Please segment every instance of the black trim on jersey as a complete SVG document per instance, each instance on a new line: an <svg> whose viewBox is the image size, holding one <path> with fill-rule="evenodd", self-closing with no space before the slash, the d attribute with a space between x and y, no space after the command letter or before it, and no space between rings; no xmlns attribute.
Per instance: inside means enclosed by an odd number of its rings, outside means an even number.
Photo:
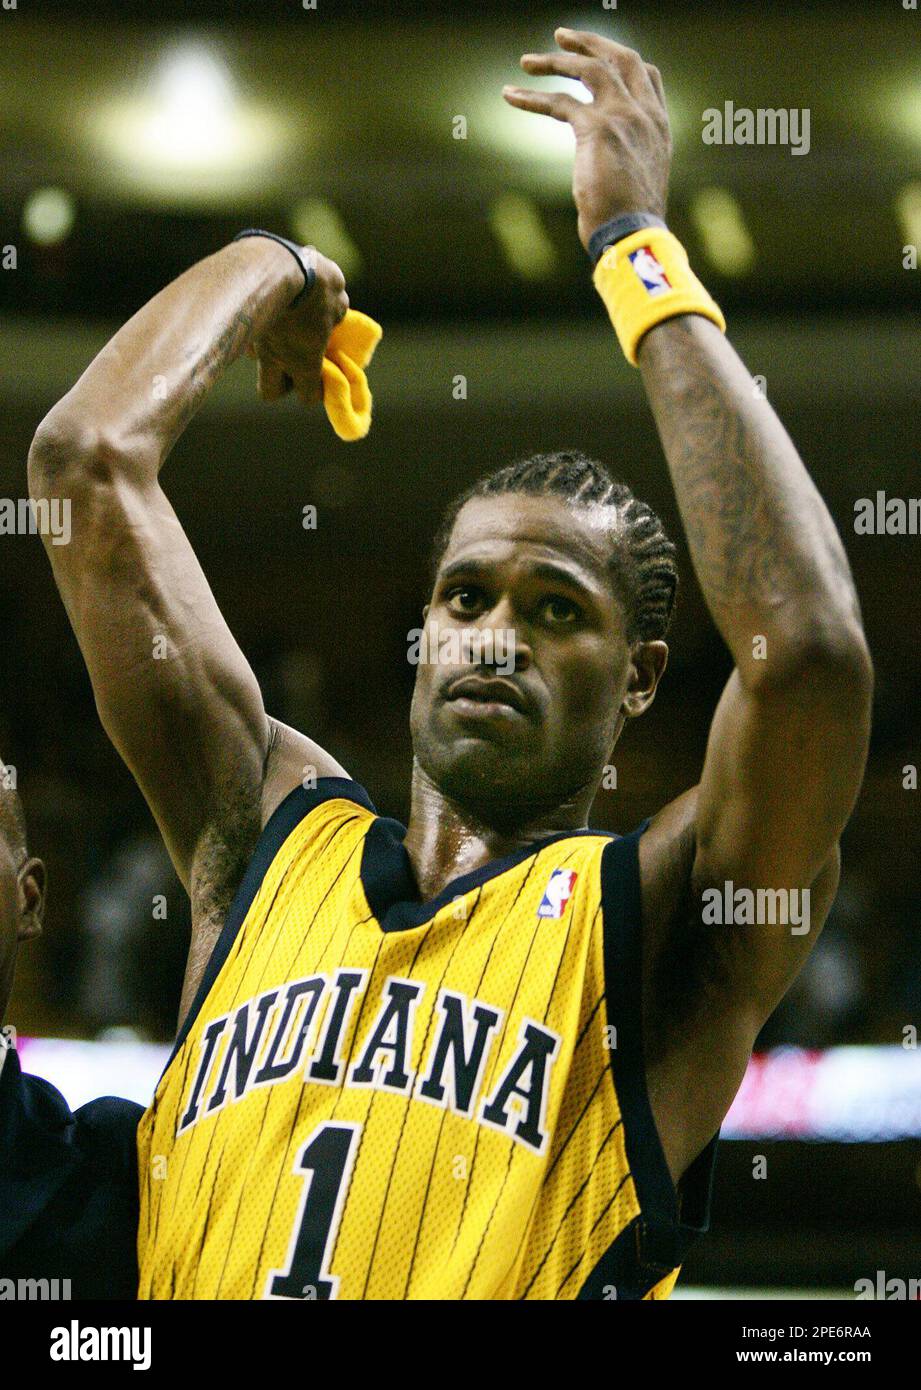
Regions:
<svg viewBox="0 0 921 1390"><path fill-rule="evenodd" d="M362 853L361 879L368 903L382 930L387 932L413 929L430 921L443 906L527 859L557 841L584 836L604 836L606 832L589 829L560 831L524 845L505 856L491 860L480 868L459 876L449 883L432 899L421 901L408 852L403 843L407 828L392 818L378 817L367 830Z"/></svg>
<svg viewBox="0 0 921 1390"><path fill-rule="evenodd" d="M618 1298L640 1298L684 1260L689 1249L708 1228L714 1165L718 1133L691 1165L676 1192L656 1127L647 1091L642 1029L642 906L639 863L639 839L649 823L648 819L630 834L610 843L603 852L601 868L604 930L604 965L607 1019L616 1029L616 1046L610 1050L611 1069L623 1119L627 1155L641 1211L602 1256L577 1295L581 1299L605 1298L605 1287L614 1286Z"/></svg>
<svg viewBox="0 0 921 1390"><path fill-rule="evenodd" d="M576 1300L606 1300L613 1297L618 1301L640 1301L666 1272L653 1274L644 1268L639 1247L639 1217L624 1228L608 1248L579 1290Z"/></svg>
<svg viewBox="0 0 921 1390"><path fill-rule="evenodd" d="M375 814L376 810L363 786L347 778L329 777L317 779L317 787L310 789L298 786L280 803L262 831L252 857L232 903L223 927L212 951L192 1004L180 1030L163 1074L167 1070L185 1041L206 998L226 961L238 933L270 867L285 840L308 814L327 801L337 799L350 801Z"/></svg>

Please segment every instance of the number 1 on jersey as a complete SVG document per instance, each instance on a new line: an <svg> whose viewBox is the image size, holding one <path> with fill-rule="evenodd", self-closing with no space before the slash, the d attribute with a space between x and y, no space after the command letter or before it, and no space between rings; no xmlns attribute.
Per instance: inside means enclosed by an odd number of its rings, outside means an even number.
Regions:
<svg viewBox="0 0 921 1390"><path fill-rule="evenodd" d="M274 1298L330 1300L337 1296L339 1277L330 1273L329 1264L341 1219L362 1126L358 1124L328 1122L318 1126L300 1149L294 1163L294 1173L306 1175L284 1270L270 1271L264 1297Z"/></svg>

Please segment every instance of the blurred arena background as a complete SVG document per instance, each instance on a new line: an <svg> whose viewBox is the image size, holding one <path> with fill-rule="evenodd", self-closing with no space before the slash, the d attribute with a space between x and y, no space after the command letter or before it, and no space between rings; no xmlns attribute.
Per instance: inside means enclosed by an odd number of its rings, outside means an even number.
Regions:
<svg viewBox="0 0 921 1390"><path fill-rule="evenodd" d="M550 47L555 24L595 28L640 49L664 74L676 145L669 219L728 316L731 336L795 439L841 530L856 577L878 675L875 732L865 787L845 838L841 891L822 940L801 979L767 1027L730 1121L717 1170L713 1231L685 1267L686 1296L732 1296L756 1288L853 1297L857 1279L921 1277L921 912L921 795L910 783L921 752L918 536L854 534L856 500L918 494L920 273L905 248L921 246L921 14L900 4L583 5L343 3L115 0L92 5L26 4L0 15L0 244L17 252L0 272L0 494L24 497L26 455L34 427L125 317L184 268L253 224L316 243L346 270L352 302L386 327L372 370L375 424L363 444L340 445L321 414L256 401L252 362L237 363L178 445L164 480L229 621L262 680L270 710L328 746L387 813L405 817L409 764L407 635L424 603L429 540L442 505L480 471L533 450L575 446L604 459L658 509L680 541L677 512L639 379L622 361L575 233L568 130L507 108L498 95L524 51ZM174 1030L189 913L145 806L98 725L88 682L37 536L0 535L0 755L16 769L35 851L50 866L50 906L43 940L23 951L10 1020L23 1039L23 1065L55 1081L72 1104L107 1091L148 1099ZM600 793L594 824L624 832L698 779L710 715L730 667L681 548L683 584L668 673L653 711L627 733L617 752L617 788ZM730 100L738 107L810 109L810 151L704 144L701 113ZM305 505L318 507L317 529L303 529Z"/></svg>

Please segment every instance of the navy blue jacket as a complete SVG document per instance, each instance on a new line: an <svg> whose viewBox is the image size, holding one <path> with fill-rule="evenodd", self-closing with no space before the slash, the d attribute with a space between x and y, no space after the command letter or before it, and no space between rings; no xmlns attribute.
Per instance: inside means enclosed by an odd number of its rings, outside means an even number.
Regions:
<svg viewBox="0 0 921 1390"><path fill-rule="evenodd" d="M18 1056L11 1047L0 1070L0 1279L32 1278L70 1280L72 1299L135 1299L138 1283L136 1249L138 1194L135 1134L142 1107L130 1101L106 1097L71 1111L62 1095L48 1081L21 1072Z"/></svg>

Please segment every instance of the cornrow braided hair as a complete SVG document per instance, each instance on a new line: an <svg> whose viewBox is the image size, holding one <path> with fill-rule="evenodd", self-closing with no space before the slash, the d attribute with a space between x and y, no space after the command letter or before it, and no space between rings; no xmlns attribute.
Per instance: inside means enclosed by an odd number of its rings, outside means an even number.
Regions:
<svg viewBox="0 0 921 1390"><path fill-rule="evenodd" d="M603 464L574 449L536 454L503 467L477 480L448 506L435 539L433 556L436 573L460 510L470 500L515 493L539 496L557 496L574 505L607 505L616 510L618 541L611 563L627 605L627 641L662 639L668 630L674 607L679 577L675 561L676 547L667 535L659 516L645 503L639 500L627 485L612 478Z"/></svg>

